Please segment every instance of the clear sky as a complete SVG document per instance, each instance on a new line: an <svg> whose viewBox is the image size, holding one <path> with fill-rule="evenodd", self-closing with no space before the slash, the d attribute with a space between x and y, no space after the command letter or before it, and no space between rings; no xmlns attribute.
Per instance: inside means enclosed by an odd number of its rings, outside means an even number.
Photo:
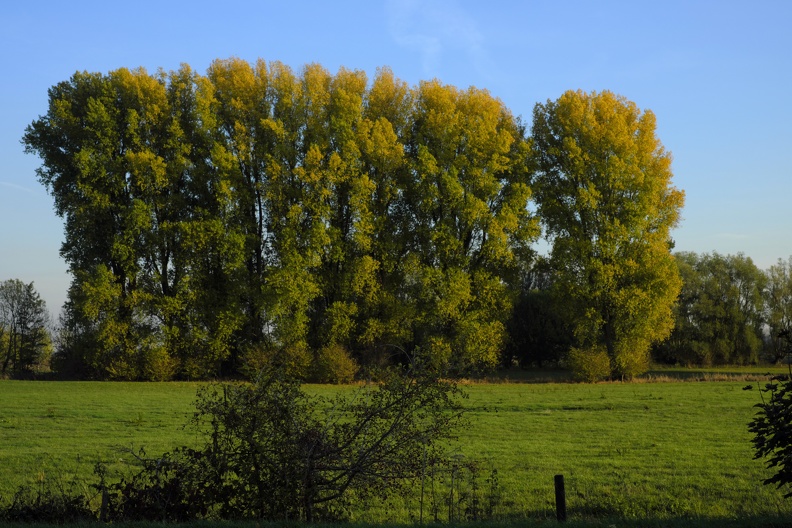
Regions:
<svg viewBox="0 0 792 528"><path fill-rule="evenodd" d="M763 269L792 253L792 1L673 0L657 1L419 0L302 1L93 1L30 0L5 3L0 12L0 267L0 280L15 278L34 283L53 313L59 313L70 280L59 254L64 222L53 213L52 199L35 178L38 157L24 154L20 139L27 125L47 110L47 89L79 70L104 73L121 67L174 70L183 62L203 73L215 58L280 60L296 69L316 61L334 73L340 67L364 70L372 78L378 66L389 66L397 76L412 85L432 77L462 88L473 86L487 89L530 124L534 104L559 97L566 89L611 90L656 113L659 138L674 157L675 185L687 193L682 225L674 232L677 250L747 254Z"/></svg>

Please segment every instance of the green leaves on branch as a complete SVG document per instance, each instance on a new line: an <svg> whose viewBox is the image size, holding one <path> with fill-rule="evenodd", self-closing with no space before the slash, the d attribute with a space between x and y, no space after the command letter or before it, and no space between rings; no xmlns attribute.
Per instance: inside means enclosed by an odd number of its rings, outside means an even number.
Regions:
<svg viewBox="0 0 792 528"><path fill-rule="evenodd" d="M766 485L774 485L778 488L785 488L785 498L792 498L792 491L788 490L792 482L792 414L790 410L792 406L792 382L789 376L779 376L759 390L762 392L762 403L756 405L758 411L749 424L748 429L754 435L752 439L756 459L765 459L767 468L773 471L773 475L762 481ZM790 337L788 333L781 337L789 347Z"/></svg>

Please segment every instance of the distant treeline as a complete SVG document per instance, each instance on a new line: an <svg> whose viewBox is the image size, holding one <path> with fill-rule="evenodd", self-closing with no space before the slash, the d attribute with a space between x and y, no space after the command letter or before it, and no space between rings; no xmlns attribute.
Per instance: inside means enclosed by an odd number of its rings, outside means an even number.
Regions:
<svg viewBox="0 0 792 528"><path fill-rule="evenodd" d="M745 255L700 254L680 251L674 255L682 280L682 289L673 309L674 327L669 337L653 346L652 357L657 362L684 366L745 365L786 360L790 352L787 338L792 322L792 256L788 261L780 260L767 270L761 270ZM552 278L549 273L536 271L531 287L524 290L516 304L509 330L511 338L508 353L513 362L526 366L556 365L564 362L573 343L571 330L559 307L564 301L553 296L551 285Z"/></svg>
<svg viewBox="0 0 792 528"><path fill-rule="evenodd" d="M431 80L412 88L382 68L371 82L363 72L341 69L334 75L314 64L296 73L281 63L216 60L204 76L185 66L171 73L121 69L106 74L81 72L50 89L48 112L28 126L22 142L43 160L38 173L66 226L61 252L73 276L52 362L58 372L91 378L132 379L193 379L250 373L267 363L278 363L298 375L323 382L351 378L360 365L416 360L457 373L491 369L503 364L561 360L570 348L584 365L588 358L605 358L608 376L630 376L646 368L650 346L668 337L673 324L671 308L681 286L668 235L678 220L684 194L671 185L670 157L656 137L654 116L615 94L571 92L536 107L531 131L498 100L482 89L460 89ZM735 360L744 352L684 352L669 343L662 348L664 359ZM534 247L543 230L553 249L548 259L538 259Z"/></svg>

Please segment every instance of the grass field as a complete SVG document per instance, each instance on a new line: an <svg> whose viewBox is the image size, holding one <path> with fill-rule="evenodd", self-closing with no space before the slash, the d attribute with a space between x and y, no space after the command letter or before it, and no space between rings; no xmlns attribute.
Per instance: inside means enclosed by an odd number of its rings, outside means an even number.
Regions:
<svg viewBox="0 0 792 528"><path fill-rule="evenodd" d="M653 526L677 519L690 519L711 527L729 519L792 518L792 502L783 499L781 492L760 483L768 474L761 461L753 460L747 424L760 397L757 390L744 391L745 381L670 382L658 383L571 384L567 383L475 383L466 387L469 424L453 447L462 460L480 459L485 474L496 468L502 497L495 509L496 518L507 521L554 519L553 475L565 474L570 519L624 519L631 526ZM19 484L34 484L47 476L70 480L74 474L89 481L96 461L109 462L112 469L120 471L132 460L128 450L144 447L149 454L157 454L174 447L199 441L193 432L182 427L192 412L196 383L94 383L1 381L0 390L0 493L7 498ZM357 521L414 521L418 507L413 497L356 516ZM309 390L327 393L350 389L310 385Z"/></svg>

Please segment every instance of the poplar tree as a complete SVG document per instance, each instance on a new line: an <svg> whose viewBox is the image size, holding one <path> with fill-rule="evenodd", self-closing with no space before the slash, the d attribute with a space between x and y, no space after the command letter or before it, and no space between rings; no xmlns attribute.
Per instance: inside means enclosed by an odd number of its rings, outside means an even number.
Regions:
<svg viewBox="0 0 792 528"><path fill-rule="evenodd" d="M610 374L617 377L630 377L646 370L650 345L668 336L673 326L672 307L681 287L679 274L670 251L673 245L669 232L678 222L685 194L672 185L671 158L655 134L656 122L652 111L642 111L633 103L608 91L598 92L567 91L558 100L536 105L533 116L533 152L536 164L533 185L538 212L552 246L550 259L554 270L555 295L564 305L567 316L574 327L578 347L572 354L579 367L606 357Z"/></svg>
<svg viewBox="0 0 792 528"><path fill-rule="evenodd" d="M364 72L341 69L334 75L315 63L295 72L281 62L215 60L204 77L185 66L173 73L121 69L105 74L78 73L51 89L48 112L29 126L23 139L26 150L43 158L38 177L54 197L56 211L65 221L64 257L72 274L61 355L88 376L133 379L200 378L261 366L262 362L287 362L296 374L308 376L317 364L378 361L396 351L426 355L439 368L490 368L498 362L513 297L510 287L532 254L530 245L539 231L528 209L528 145L523 128L498 99L480 89L461 90L432 81L411 89L386 69L379 70L370 85Z"/></svg>

